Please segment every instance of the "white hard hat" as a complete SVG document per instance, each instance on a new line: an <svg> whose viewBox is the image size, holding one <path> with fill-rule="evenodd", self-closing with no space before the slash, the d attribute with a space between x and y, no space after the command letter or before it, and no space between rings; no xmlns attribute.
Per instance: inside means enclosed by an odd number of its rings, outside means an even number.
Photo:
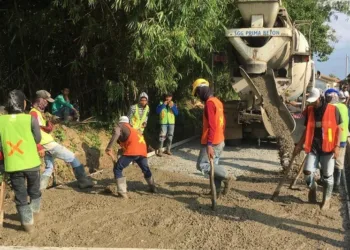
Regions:
<svg viewBox="0 0 350 250"><path fill-rule="evenodd" d="M306 101L310 103L312 103L319 99L321 95L321 91L317 88L312 88Z"/></svg>
<svg viewBox="0 0 350 250"><path fill-rule="evenodd" d="M119 123L129 123L129 118L126 116L121 116L119 120Z"/></svg>

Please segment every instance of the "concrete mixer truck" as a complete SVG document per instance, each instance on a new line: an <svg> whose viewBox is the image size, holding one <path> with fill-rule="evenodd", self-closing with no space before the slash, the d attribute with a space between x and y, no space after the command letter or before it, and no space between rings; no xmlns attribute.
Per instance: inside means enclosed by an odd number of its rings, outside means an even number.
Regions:
<svg viewBox="0 0 350 250"><path fill-rule="evenodd" d="M237 0L236 3L242 17L241 28L226 29L226 35L233 48L228 56L235 59L235 67L231 68L232 81L232 87L239 96L240 100L226 103L227 130L225 135L229 139L241 139L245 134L249 134L256 138L275 137L278 129L284 129L293 132L294 140L298 140L299 133L296 121L285 104L287 100L295 100L302 96L303 105L305 105L305 93L315 85L314 63L311 58L311 52L308 41L305 37L297 28L301 25L309 24L306 22L292 22L287 11L282 5L282 1L276 0ZM276 114L285 125L276 124L275 118Z"/></svg>

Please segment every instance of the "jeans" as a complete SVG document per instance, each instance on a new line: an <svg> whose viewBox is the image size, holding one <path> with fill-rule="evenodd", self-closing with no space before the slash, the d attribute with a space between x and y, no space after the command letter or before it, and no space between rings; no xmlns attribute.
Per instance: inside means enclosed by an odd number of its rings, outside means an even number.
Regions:
<svg viewBox="0 0 350 250"><path fill-rule="evenodd" d="M79 160L75 157L74 153L69 150L63 146L58 144L57 146L50 150L46 151L44 159L45 163L45 170L43 174L47 176L51 176L54 166L54 159L57 158L62 160L66 162L66 163L70 163L73 168L81 166L81 164Z"/></svg>
<svg viewBox="0 0 350 250"><path fill-rule="evenodd" d="M31 200L40 198L41 196L40 185L40 171L38 170L36 171L23 171L11 173L9 173L10 181L11 179L11 184L15 194L15 200L16 206L21 206L28 205L28 196L29 196Z"/></svg>
<svg viewBox="0 0 350 250"><path fill-rule="evenodd" d="M168 140L167 149L168 150L170 150L173 138L175 127L175 125L161 125L161 129L159 137L160 146L158 147L161 149L163 147L164 141Z"/></svg>
<svg viewBox="0 0 350 250"><path fill-rule="evenodd" d="M56 116L60 117L62 119L67 120L69 116L74 116L75 114L75 113L71 108L67 107L63 107L58 110L52 113Z"/></svg>
<svg viewBox="0 0 350 250"><path fill-rule="evenodd" d="M344 165L345 157L346 148L345 147L341 147L339 150L339 155L335 162L335 167L336 169L340 169L340 170L344 169Z"/></svg>
<svg viewBox="0 0 350 250"><path fill-rule="evenodd" d="M152 175L148 165L148 161L146 157L140 156L126 156L122 155L118 160L113 169L114 175L116 179L124 177L123 176L123 172L122 174L124 168L128 167L131 162L135 161L141 169L144 175L144 178L150 178Z"/></svg>
<svg viewBox="0 0 350 250"><path fill-rule="evenodd" d="M333 186L334 180L333 176L335 164L335 159L333 158L333 154L321 155L316 155L313 153L309 153L306 159L306 163L304 169L304 177L308 187L312 189L316 187L315 179L314 176L318 165L320 162L322 175L323 176L324 182L330 186Z"/></svg>
<svg viewBox="0 0 350 250"><path fill-rule="evenodd" d="M217 145L213 145L214 151L214 180L216 188L216 191L219 192L221 187L221 182L227 178L227 172L224 166L219 165L219 160L222 152L226 143L222 142L221 143ZM199 156L197 162L197 169L203 173L204 175L208 175L210 172L210 163L208 157L206 148L208 147L206 145L202 145L200 151Z"/></svg>

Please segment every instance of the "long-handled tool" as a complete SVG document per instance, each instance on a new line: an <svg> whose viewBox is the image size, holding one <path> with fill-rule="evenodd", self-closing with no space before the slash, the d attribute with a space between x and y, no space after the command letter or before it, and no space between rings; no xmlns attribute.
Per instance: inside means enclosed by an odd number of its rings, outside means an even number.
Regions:
<svg viewBox="0 0 350 250"><path fill-rule="evenodd" d="M57 177L56 171L56 167L54 167L53 172L53 178L52 187L56 187L57 185L57 180L56 175Z"/></svg>
<svg viewBox="0 0 350 250"><path fill-rule="evenodd" d="M4 214L4 207L5 195L6 191L5 193L6 185L6 177L4 173L2 176L1 186L0 195L0 224L1 228L3 226Z"/></svg>
<svg viewBox="0 0 350 250"><path fill-rule="evenodd" d="M293 188L300 176L303 171L306 159L306 155L305 155L301 165L300 166L297 176L295 177L290 186L290 189L294 189Z"/></svg>
<svg viewBox="0 0 350 250"><path fill-rule="evenodd" d="M216 209L216 201L217 197L216 188L214 181L214 164L213 159L210 159L210 181L211 193L212 209L214 212Z"/></svg>
<svg viewBox="0 0 350 250"><path fill-rule="evenodd" d="M271 199L273 200L278 197L278 196L283 185L287 179L290 171L291 171L294 161L297 155L297 154L292 153L294 154L293 155L290 161L288 168L287 168L285 173L283 177L280 181L278 185L273 194Z"/></svg>

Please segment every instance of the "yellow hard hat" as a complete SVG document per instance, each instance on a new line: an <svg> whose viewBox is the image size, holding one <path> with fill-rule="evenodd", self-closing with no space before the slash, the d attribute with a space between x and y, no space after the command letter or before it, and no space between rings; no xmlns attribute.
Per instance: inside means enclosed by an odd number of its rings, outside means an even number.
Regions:
<svg viewBox="0 0 350 250"><path fill-rule="evenodd" d="M208 86L209 88L209 82L206 80L202 78L199 78L195 81L194 82L192 86L193 90L192 88L192 95L194 95L197 88L197 87L202 86Z"/></svg>

